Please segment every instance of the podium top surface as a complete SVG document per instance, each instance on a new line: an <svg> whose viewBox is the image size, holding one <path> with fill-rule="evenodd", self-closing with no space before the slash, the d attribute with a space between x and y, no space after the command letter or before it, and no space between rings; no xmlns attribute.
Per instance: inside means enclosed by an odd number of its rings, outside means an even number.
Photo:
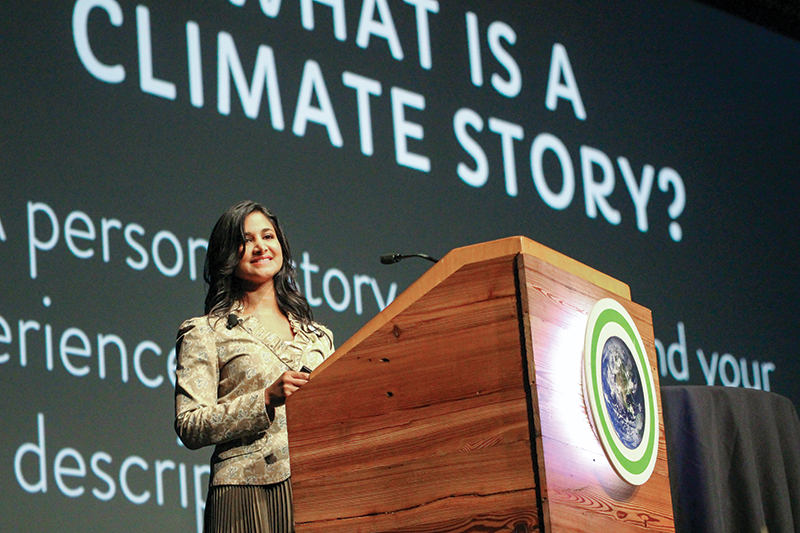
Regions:
<svg viewBox="0 0 800 533"><path fill-rule="evenodd" d="M581 263L565 255L525 237L516 236L455 249L448 253L440 262L445 262L452 270L448 269L448 274L467 264L474 263L494 258L522 254L534 256L560 269L575 275L628 300L632 299L628 285Z"/></svg>
<svg viewBox="0 0 800 533"><path fill-rule="evenodd" d="M365 325L349 339L314 372L317 374L372 334L425 294L461 268L485 261L506 257L510 259L519 254L529 255L540 259L564 271L584 279L621 297L630 300L630 289L628 285L579 262L565 255L525 237L517 236L453 249L449 252L400 295L388 306Z"/></svg>

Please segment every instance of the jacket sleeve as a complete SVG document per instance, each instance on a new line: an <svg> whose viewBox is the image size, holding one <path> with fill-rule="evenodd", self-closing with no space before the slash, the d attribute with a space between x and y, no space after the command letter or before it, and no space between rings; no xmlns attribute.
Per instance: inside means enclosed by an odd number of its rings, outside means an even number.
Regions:
<svg viewBox="0 0 800 533"><path fill-rule="evenodd" d="M269 427L271 420L266 408L263 389L232 398L218 398L219 370L215 333L206 318L186 320L179 330L176 345L177 360L175 398L175 430L184 445L191 450L261 433Z"/></svg>
<svg viewBox="0 0 800 533"><path fill-rule="evenodd" d="M322 357L323 360L328 358L335 350L335 346L333 336L333 334L329 328L317 323L313 323L312 327L312 331L317 340L315 344Z"/></svg>

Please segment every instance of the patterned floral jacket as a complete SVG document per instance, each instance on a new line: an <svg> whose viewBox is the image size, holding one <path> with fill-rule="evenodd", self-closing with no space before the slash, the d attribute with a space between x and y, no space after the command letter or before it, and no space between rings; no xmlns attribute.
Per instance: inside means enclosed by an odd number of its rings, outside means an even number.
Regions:
<svg viewBox="0 0 800 533"><path fill-rule="evenodd" d="M299 371L303 365L313 370L334 351L332 335L329 329L317 324L305 329L290 315L289 320L296 337L289 344L273 332L267 331L254 316L243 317L233 326L224 317L219 320L205 316L184 321L178 333L175 401L176 407L175 431L187 448L194 449L213 444L215 449L211 459L211 485L258 485L275 483L288 479L290 472L285 406L276 408L272 419L265 406L264 390L286 370Z"/></svg>

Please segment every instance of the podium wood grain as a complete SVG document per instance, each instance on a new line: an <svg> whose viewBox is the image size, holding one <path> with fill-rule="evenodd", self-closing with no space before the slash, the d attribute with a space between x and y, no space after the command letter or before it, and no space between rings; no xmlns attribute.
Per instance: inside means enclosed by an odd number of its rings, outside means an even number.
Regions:
<svg viewBox="0 0 800 533"><path fill-rule="evenodd" d="M614 295L635 317L650 356L654 360L652 328L648 311L630 302L628 286L529 240L519 237L453 250L356 334L313 373L310 382L289 399L287 406L296 523L298 533L459 532L610 531L673 530L663 437L656 472L648 484L633 490L615 475L589 425L581 394L580 365L583 333L589 309L599 297Z"/></svg>
<svg viewBox="0 0 800 533"><path fill-rule="evenodd" d="M588 315L597 300L612 296L609 292L573 274L557 269L539 258L521 254L517 260L519 270L520 292L532 395L534 406L537 450L544 531L563 532L607 531L619 532L650 531L674 532L673 513L669 483L663 421L651 314L648 310L626 299L616 298L632 316L642 337L654 377L659 414L658 458L651 478L642 486L634 487L619 478L608 461L592 428L583 398L581 377L583 342Z"/></svg>

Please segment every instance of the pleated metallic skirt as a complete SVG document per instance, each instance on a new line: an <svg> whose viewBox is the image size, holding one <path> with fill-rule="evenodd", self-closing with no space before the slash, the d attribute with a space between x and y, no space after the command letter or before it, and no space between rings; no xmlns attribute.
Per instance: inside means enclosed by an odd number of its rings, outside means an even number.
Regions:
<svg viewBox="0 0 800 533"><path fill-rule="evenodd" d="M204 520L204 533L294 533L292 505L292 496L291 479L276 484L255 486L241 485L210 486L206 504Z"/></svg>

